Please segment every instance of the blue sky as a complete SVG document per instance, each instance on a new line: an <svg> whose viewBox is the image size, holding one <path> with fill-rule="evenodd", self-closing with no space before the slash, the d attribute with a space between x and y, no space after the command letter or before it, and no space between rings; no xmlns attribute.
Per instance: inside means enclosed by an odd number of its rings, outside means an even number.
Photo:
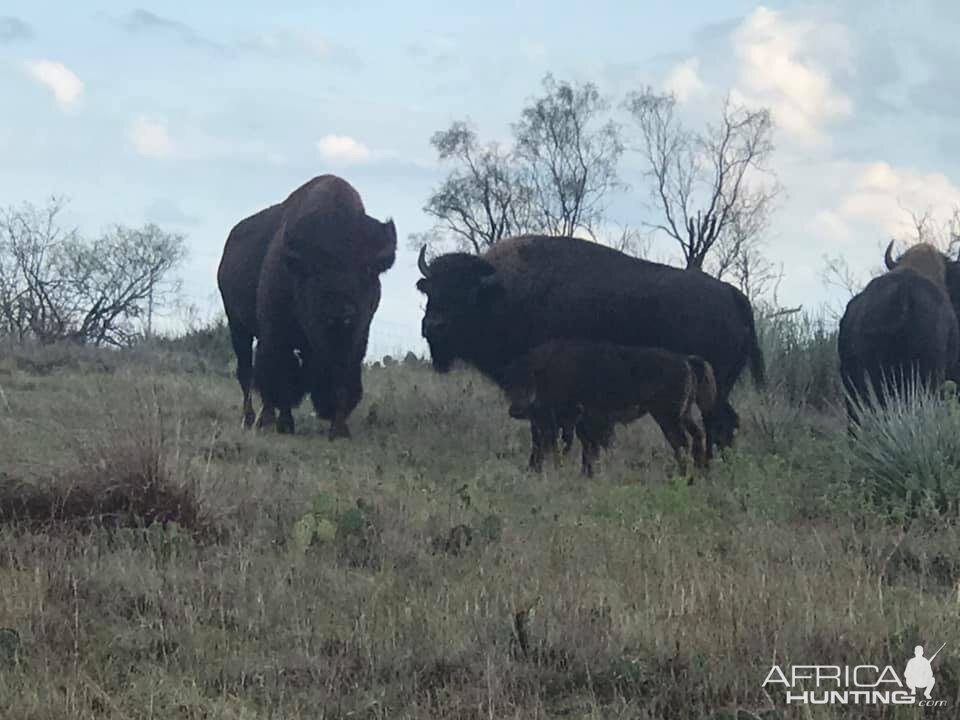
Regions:
<svg viewBox="0 0 960 720"><path fill-rule="evenodd" d="M372 330L371 355L424 346L418 337L422 300L415 288L415 257L405 237L430 226L420 207L444 174L428 144L431 133L463 118L472 120L483 138L505 139L525 100L538 92L543 74L595 83L615 101L646 84L678 92L685 117L698 125L715 116L724 94L772 108L777 125L775 165L785 189L767 239L767 255L786 269L777 297L782 304L813 307L842 298L822 283L823 254L844 255L855 272L866 274L877 266L885 239L909 230L908 208L945 218L960 201L958 53L952 28L960 21L960 5L944 2L802 3L487 2L466 13L442 2L170 2L152 5L4 0L0 16L0 187L0 203L41 202L53 192L70 197L69 220L91 234L111 224L154 222L187 235L191 255L183 274L187 296L204 307L217 307L214 271L227 233L238 220L282 198L310 176L332 171L356 185L371 215L395 218L402 245L396 266L384 278L384 296ZM611 223L637 225L651 218L638 159L628 153L619 169L631 188L610 203ZM662 238L652 246L656 257L670 260L674 249Z"/></svg>

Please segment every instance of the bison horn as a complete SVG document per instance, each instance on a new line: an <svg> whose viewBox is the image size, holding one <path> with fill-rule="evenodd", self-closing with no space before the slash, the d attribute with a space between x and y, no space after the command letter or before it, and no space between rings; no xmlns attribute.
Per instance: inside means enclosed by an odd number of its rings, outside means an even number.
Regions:
<svg viewBox="0 0 960 720"><path fill-rule="evenodd" d="M885 252L884 257L885 264L888 270L893 270L896 264L892 257L892 249L894 244L894 240L891 240L888 245Z"/></svg>
<svg viewBox="0 0 960 720"><path fill-rule="evenodd" d="M426 245L422 245L419 253L418 260L418 267L421 273L425 278L429 277L430 273L428 265L425 258L426 249Z"/></svg>

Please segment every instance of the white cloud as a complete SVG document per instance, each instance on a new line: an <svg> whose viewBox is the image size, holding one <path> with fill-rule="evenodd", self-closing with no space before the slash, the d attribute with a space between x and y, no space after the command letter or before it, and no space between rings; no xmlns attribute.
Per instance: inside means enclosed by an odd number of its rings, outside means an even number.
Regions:
<svg viewBox="0 0 960 720"><path fill-rule="evenodd" d="M273 58L299 61L304 60L327 63L333 63L355 67L361 62L352 50L329 40L325 36L309 31L276 29L245 37L239 41L238 46L243 51L256 53Z"/></svg>
<svg viewBox="0 0 960 720"><path fill-rule="evenodd" d="M364 161L370 158L371 152L365 145L348 136L329 134L315 144L322 158L328 161L333 162L355 163Z"/></svg>
<svg viewBox="0 0 960 720"><path fill-rule="evenodd" d="M144 157L158 159L170 157L175 153L176 148L163 121L155 120L141 116L135 119L128 130L128 139L138 153Z"/></svg>
<svg viewBox="0 0 960 720"><path fill-rule="evenodd" d="M841 200L832 212L839 221L847 225L860 224L882 238L910 236L913 226L911 212L921 216L925 213L929 214L935 225L941 225L950 218L954 209L960 207L960 189L952 180L942 173L925 173L911 169L896 169L884 161L861 165L851 184L851 189Z"/></svg>
<svg viewBox="0 0 960 720"><path fill-rule="evenodd" d="M731 96L740 103L765 105L771 108L778 126L795 139L807 144L822 142L823 128L831 121L851 115L854 110L852 100L834 86L827 65L837 65L849 70L851 54L849 39L842 27L793 18L761 6L746 18L734 35L734 49L739 64L737 82ZM817 56L823 55L825 61L817 62Z"/></svg>
<svg viewBox="0 0 960 720"><path fill-rule="evenodd" d="M294 31L276 30L278 31L262 32L239 41L241 48L273 55L303 54L322 59L328 59L332 54L332 48L329 42L324 38L314 34Z"/></svg>
<svg viewBox="0 0 960 720"><path fill-rule="evenodd" d="M693 57L674 66L670 71L665 82L666 90L673 93L679 102L684 103L693 96L702 92L705 87L699 75L699 58Z"/></svg>
<svg viewBox="0 0 960 720"><path fill-rule="evenodd" d="M68 110L78 106L82 98L84 90L84 84L77 75L62 63L46 60L26 62L26 70L33 79L49 89L63 109Z"/></svg>

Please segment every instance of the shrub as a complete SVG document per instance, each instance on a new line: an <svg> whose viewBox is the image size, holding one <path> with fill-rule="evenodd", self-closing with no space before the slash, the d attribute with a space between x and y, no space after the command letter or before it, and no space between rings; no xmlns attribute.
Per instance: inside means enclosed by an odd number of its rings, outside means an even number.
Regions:
<svg viewBox="0 0 960 720"><path fill-rule="evenodd" d="M767 368L767 377L769 385L780 390L791 403L805 402L815 409L822 410L842 399L842 391L839 379L839 363L836 344L837 328L821 314L794 313L757 319L757 333Z"/></svg>
<svg viewBox="0 0 960 720"><path fill-rule="evenodd" d="M915 378L906 384L902 393L885 393L887 399L884 407L879 407L874 393L867 403L852 397L861 419L850 444L854 473L852 477L862 479L871 497L885 510L895 515L912 516L925 507L941 513L956 512L960 491L960 409L954 397L943 398L943 391L925 390Z"/></svg>
<svg viewBox="0 0 960 720"><path fill-rule="evenodd" d="M182 458L179 434L170 432L169 426L178 424L178 418L168 418L163 397L153 388L146 390L136 388L129 408L118 416L104 414L101 418L103 426L78 433L67 442L72 448L73 462L38 476L0 471L0 525L12 524L50 531L58 526L88 529L95 527L136 528L173 523L199 535L216 534L213 520L202 507Z"/></svg>

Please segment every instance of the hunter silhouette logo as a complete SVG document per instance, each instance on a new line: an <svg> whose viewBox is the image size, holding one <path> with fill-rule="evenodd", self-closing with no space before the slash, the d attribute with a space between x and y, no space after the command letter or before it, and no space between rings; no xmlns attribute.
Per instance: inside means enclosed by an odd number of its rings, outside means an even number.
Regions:
<svg viewBox="0 0 960 720"><path fill-rule="evenodd" d="M847 665L812 665L772 666L761 686L770 690L780 686L787 704L833 705L913 705L919 707L944 707L948 701L932 699L935 680L932 663L944 647L944 643L930 656L926 658L922 644L914 647L914 656L908 660L901 679L893 665L882 666L871 664Z"/></svg>
<svg viewBox="0 0 960 720"><path fill-rule="evenodd" d="M923 646L916 646L913 658L908 661L904 673L904 682L914 695L918 689L923 689L925 699L931 699L931 692L935 683L931 663L945 646L945 642L929 659L925 658Z"/></svg>

